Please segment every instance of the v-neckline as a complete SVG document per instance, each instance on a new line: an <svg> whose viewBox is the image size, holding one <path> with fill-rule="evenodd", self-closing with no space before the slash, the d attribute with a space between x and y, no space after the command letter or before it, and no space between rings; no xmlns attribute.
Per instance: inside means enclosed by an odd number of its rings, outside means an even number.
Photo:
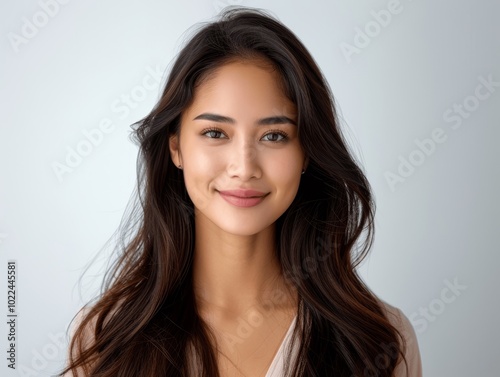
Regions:
<svg viewBox="0 0 500 377"><path fill-rule="evenodd" d="M295 325L297 317L296 313L278 349L275 354L273 359L266 373L265 377L273 377L274 371L276 370L278 362L283 358L280 357L282 353L286 343L288 343L288 340L291 335L293 329Z"/></svg>

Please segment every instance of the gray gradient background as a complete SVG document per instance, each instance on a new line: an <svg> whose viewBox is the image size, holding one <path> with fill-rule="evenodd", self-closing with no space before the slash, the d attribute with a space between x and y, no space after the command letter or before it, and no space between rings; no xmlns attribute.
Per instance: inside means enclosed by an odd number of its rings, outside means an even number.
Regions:
<svg viewBox="0 0 500 377"><path fill-rule="evenodd" d="M79 285L78 280L84 268L117 228L135 184L136 147L128 140L130 125L148 112L160 95L157 87L145 91L146 95L127 115L112 108L112 104L138 87L152 68L165 72L193 25L211 19L223 5L238 4L267 9L294 31L312 53L332 88L346 133L373 186L377 208L375 245L360 269L362 277L379 297L402 309L415 325L422 355L425 376L498 376L499 297L494 279L499 266L497 238L500 186L498 160L493 147L499 143L500 87L493 88L488 99L481 100L456 130L442 115L455 104L474 103L473 97L480 76L500 82L500 2L400 0L399 11L349 62L341 51L342 42L353 45L357 28L373 27L374 13L388 8L389 1L184 1L69 1L30 39L15 51L9 39L13 32L20 35L24 17L44 22L40 4L33 0L1 3L1 92L2 124L0 128L0 282L1 312L6 314L6 260L18 260L18 325L17 372L8 370L4 356L0 362L1 376L48 376L61 366L66 356L65 341L58 338L81 305L95 294L106 261L103 253ZM102 119L109 118L115 127L61 182L52 169L53 162L64 162L68 147L74 148L85 138L82 131L97 128ZM429 138L435 129L442 128L447 137L404 181L391 189L384 176L389 171L397 173L400 155L406 158L417 148L414 140ZM455 279L463 288L445 304L441 299L442 291ZM3 327L0 344L3 356L7 347L7 327ZM433 319L425 319L422 309L430 310Z"/></svg>

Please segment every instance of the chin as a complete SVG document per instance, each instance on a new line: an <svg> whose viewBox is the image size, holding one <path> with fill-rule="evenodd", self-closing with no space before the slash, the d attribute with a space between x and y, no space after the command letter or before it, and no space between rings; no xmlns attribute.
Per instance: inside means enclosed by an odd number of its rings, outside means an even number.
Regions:
<svg viewBox="0 0 500 377"><path fill-rule="evenodd" d="M244 219L237 221L233 216L232 221L227 221L224 223L220 223L218 224L214 222L221 230L229 234L237 236L250 236L258 234L263 231L267 229L269 225L264 224L256 217L254 217L253 221L248 221Z"/></svg>

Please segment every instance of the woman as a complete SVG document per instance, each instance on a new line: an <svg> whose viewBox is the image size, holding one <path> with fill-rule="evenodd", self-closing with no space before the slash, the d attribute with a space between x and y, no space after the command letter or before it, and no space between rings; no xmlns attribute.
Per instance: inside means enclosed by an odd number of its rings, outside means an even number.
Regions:
<svg viewBox="0 0 500 377"><path fill-rule="evenodd" d="M290 30L262 10L234 7L224 12L220 20L201 27L182 50L171 71L161 98L150 114L135 125L134 136L140 147L138 170L139 199L122 236L132 235L110 273L101 298L80 313L71 343L69 364L62 374L91 376L421 376L421 363L415 333L404 313L376 297L358 276L355 268L366 255L372 243L374 207L368 181L350 154L339 128L330 88L310 54Z"/></svg>

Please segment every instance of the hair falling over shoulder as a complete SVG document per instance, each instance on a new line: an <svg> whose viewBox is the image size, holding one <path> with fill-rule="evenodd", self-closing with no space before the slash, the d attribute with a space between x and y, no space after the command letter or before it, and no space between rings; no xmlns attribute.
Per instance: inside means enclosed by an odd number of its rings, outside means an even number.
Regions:
<svg viewBox="0 0 500 377"><path fill-rule="evenodd" d="M194 209L185 187L181 171L173 163L168 153L168 136L178 133L181 113L193 99L194 89L218 67L232 60L251 60L264 57L279 73L284 93L296 105L298 112L298 136L310 163L294 200L276 223L278 257L285 277L298 289L299 309L294 335L301 341L297 358L287 365L287 376L373 376L390 377L397 364L404 360L405 338L388 320L381 302L362 281L355 270L372 246L375 208L369 183L349 150L340 129L331 91L315 61L298 38L278 20L259 8L229 7L213 22L202 25L179 53L172 67L160 99L151 112L133 126L133 139L139 146L136 199L120 228L121 239L116 260L106 274L101 293L94 303L80 313L70 345L68 367L59 375L114 377L192 376L192 354L197 360L198 376L219 377L212 336L197 310L191 278L194 240Z"/></svg>

